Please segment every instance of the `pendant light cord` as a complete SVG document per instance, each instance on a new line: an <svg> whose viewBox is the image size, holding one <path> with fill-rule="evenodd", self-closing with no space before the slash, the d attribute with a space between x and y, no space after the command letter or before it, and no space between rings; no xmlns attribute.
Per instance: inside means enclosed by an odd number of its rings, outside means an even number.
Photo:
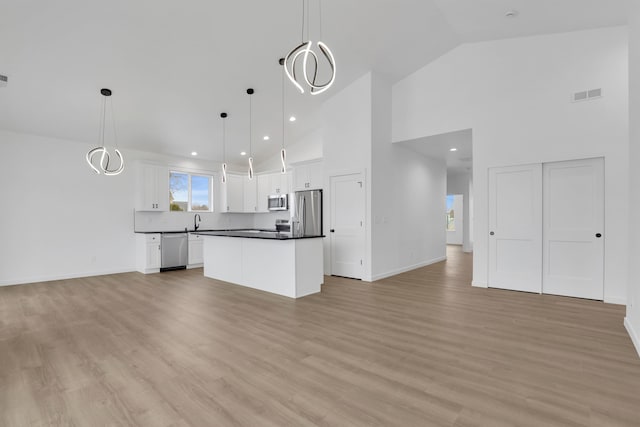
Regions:
<svg viewBox="0 0 640 427"><path fill-rule="evenodd" d="M319 36L318 40L323 40L322 33L322 0L318 0L319 10Z"/></svg>
<svg viewBox="0 0 640 427"><path fill-rule="evenodd" d="M113 105L113 101L111 97L109 97L110 107L111 107L112 121L113 127L114 143L114 147L118 149L118 142L116 126L116 121L115 110Z"/></svg>
<svg viewBox="0 0 640 427"><path fill-rule="evenodd" d="M101 102L101 108L100 115L101 117L99 129L99 138L98 138L100 146L105 147L106 120L107 98L109 98L110 105L112 117L112 123L114 139L114 147L118 149L118 143L116 123L115 114L115 110L113 106L113 100L109 97L103 96Z"/></svg>
<svg viewBox="0 0 640 427"><path fill-rule="evenodd" d="M249 154L251 158L252 156L252 97L250 93L249 98L249 107L250 127L249 131L250 137L249 136L250 149Z"/></svg>
<svg viewBox="0 0 640 427"><path fill-rule="evenodd" d="M284 68L285 64L283 63L281 72L282 86L282 97L281 101L282 107L282 147L284 150L285 134L285 75Z"/></svg>
<svg viewBox="0 0 640 427"><path fill-rule="evenodd" d="M100 146L104 148L104 131L105 121L106 101L106 97L103 96L101 100L100 107L99 131L98 141Z"/></svg>
<svg viewBox="0 0 640 427"><path fill-rule="evenodd" d="M226 118L223 118L222 135L223 133L223 163L226 163Z"/></svg>
<svg viewBox="0 0 640 427"><path fill-rule="evenodd" d="M305 27L305 1L307 0L302 0L302 17L301 36L301 42L304 42L305 40L305 35L304 31Z"/></svg>

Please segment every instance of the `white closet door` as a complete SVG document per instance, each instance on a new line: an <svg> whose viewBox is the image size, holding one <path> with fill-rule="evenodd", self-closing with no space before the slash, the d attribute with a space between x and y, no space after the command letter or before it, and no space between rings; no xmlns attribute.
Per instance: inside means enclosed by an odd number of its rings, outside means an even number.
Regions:
<svg viewBox="0 0 640 427"><path fill-rule="evenodd" d="M365 245L364 223L366 207L365 203L363 179L360 173L351 175L337 176L330 177L331 190L330 203L330 237L331 259L331 274L350 278L363 279L363 265Z"/></svg>
<svg viewBox="0 0 640 427"><path fill-rule="evenodd" d="M543 293L601 300L603 299L604 247L604 167L602 158L543 164L544 181L543 248Z"/></svg>
<svg viewBox="0 0 640 427"><path fill-rule="evenodd" d="M490 287L505 289L541 293L542 286L542 164L535 164L512 167L490 168L489 173L489 270L488 283Z"/></svg>

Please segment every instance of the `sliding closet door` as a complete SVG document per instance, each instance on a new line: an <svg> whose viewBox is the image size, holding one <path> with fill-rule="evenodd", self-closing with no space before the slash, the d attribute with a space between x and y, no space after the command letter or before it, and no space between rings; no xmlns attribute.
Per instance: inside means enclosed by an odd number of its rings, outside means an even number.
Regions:
<svg viewBox="0 0 640 427"><path fill-rule="evenodd" d="M511 167L491 168L489 172L489 287L540 293L542 286L542 164Z"/></svg>
<svg viewBox="0 0 640 427"><path fill-rule="evenodd" d="M544 202L543 225L543 293L601 300L603 299L604 247L604 173L603 158L543 164Z"/></svg>

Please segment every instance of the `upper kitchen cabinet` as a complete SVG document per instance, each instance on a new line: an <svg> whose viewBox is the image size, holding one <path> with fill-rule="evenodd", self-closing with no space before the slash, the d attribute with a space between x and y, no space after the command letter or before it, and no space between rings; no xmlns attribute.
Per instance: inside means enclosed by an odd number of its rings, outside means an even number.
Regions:
<svg viewBox="0 0 640 427"><path fill-rule="evenodd" d="M313 189L323 189L323 166L322 161L312 161L310 162L301 163L294 166L293 175L293 191L301 191Z"/></svg>
<svg viewBox="0 0 640 427"><path fill-rule="evenodd" d="M168 211L169 207L169 176L168 167L140 162L137 165L137 193L136 210L141 211Z"/></svg>
<svg viewBox="0 0 640 427"><path fill-rule="evenodd" d="M269 212L268 207L268 198L270 195L281 194L286 194L291 192L291 173L289 172L284 174L277 172L273 173L262 174L257 176L257 199L256 204L257 208L256 212Z"/></svg>
<svg viewBox="0 0 640 427"><path fill-rule="evenodd" d="M257 198L256 202L257 208L257 212L269 212L268 207L268 197L271 193L271 175L269 174L256 175L257 193Z"/></svg>
<svg viewBox="0 0 640 427"><path fill-rule="evenodd" d="M249 213L254 213L258 211L257 204L257 180L255 176L251 181L247 176L243 176L243 211Z"/></svg>
<svg viewBox="0 0 640 427"><path fill-rule="evenodd" d="M284 174L278 172L270 175L270 194L286 194L291 192L291 173L288 172Z"/></svg>
<svg viewBox="0 0 640 427"><path fill-rule="evenodd" d="M244 177L243 175L228 173L226 183L221 183L220 188L220 212L244 212Z"/></svg>

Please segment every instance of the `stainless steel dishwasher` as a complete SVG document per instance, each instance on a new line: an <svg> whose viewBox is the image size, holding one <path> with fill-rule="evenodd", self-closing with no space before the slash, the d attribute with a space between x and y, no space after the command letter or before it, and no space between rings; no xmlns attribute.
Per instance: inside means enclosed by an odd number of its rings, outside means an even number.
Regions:
<svg viewBox="0 0 640 427"><path fill-rule="evenodd" d="M188 262L188 237L187 233L162 233L161 242L161 267L160 272L180 269L185 269Z"/></svg>

